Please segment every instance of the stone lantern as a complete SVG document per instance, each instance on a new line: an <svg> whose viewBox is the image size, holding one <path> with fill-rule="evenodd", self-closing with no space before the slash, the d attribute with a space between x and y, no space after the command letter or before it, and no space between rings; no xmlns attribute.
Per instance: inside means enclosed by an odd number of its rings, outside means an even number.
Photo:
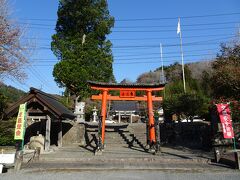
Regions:
<svg viewBox="0 0 240 180"><path fill-rule="evenodd" d="M93 116L93 122L97 122L97 113L98 109L97 111L96 106L94 106L93 110L92 108Z"/></svg>

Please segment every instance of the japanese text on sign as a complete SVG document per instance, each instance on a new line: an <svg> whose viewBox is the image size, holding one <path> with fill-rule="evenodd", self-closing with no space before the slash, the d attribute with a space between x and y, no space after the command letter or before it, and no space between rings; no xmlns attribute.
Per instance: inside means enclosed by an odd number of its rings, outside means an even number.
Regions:
<svg viewBox="0 0 240 180"><path fill-rule="evenodd" d="M234 138L234 133L233 131L231 119L230 112L229 104L216 104L220 119L222 125L224 138Z"/></svg>
<svg viewBox="0 0 240 180"><path fill-rule="evenodd" d="M15 131L14 139L17 140L23 140L24 136L25 127L26 119L26 104L21 104L19 108L19 110L16 122Z"/></svg>
<svg viewBox="0 0 240 180"><path fill-rule="evenodd" d="M121 90L120 93L120 97L124 98L125 96L125 98L134 97L136 96L136 92L133 90Z"/></svg>

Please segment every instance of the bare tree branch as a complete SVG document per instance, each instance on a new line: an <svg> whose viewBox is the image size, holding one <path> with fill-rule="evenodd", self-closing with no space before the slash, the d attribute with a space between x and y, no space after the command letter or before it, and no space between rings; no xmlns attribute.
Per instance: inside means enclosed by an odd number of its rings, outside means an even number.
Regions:
<svg viewBox="0 0 240 180"><path fill-rule="evenodd" d="M24 32L24 29L17 25L17 23L12 21L9 17L9 6L7 2L7 0L0 0L0 78L9 77L14 78L18 80L22 80L26 78L26 74L24 73L23 69L28 62L27 57L28 57L28 53L27 44L22 41L22 37Z"/></svg>

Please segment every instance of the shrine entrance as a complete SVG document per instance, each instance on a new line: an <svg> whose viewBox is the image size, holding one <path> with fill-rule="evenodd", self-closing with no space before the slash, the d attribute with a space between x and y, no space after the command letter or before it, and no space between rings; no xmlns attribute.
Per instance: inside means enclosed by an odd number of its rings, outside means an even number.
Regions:
<svg viewBox="0 0 240 180"><path fill-rule="evenodd" d="M100 90L101 94L96 95L92 95L91 99L94 100L100 100L102 101L101 110L101 117L99 123L99 131L98 144L97 151L102 151L104 147L105 133L105 123L107 111L107 102L108 100L119 101L147 101L148 113L148 121L146 121L147 125L147 142L150 148L150 151L158 151L158 145L159 147L158 139L156 136L156 132L154 118L153 105L153 101L162 101L163 98L154 96L152 94L153 91L160 91L164 90L164 88L165 84L123 84L109 83L105 83L95 82L89 81L89 84L92 90ZM110 91L117 91L119 92L119 96L114 96L110 94ZM145 95L141 96L137 96L137 95L138 90L139 91L145 92Z"/></svg>

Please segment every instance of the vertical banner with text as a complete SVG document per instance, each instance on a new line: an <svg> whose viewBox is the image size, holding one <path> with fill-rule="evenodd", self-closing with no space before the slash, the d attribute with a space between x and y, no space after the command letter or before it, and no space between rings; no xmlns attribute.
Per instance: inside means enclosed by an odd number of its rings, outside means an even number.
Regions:
<svg viewBox="0 0 240 180"><path fill-rule="evenodd" d="M17 140L22 140L24 139L24 135L26 122L26 102L25 104L21 104L19 108L19 110L16 122L15 131L14 139Z"/></svg>
<svg viewBox="0 0 240 180"><path fill-rule="evenodd" d="M231 118L231 114L229 104L216 104L218 113L219 113L219 116L222 126L224 138L229 139L230 139L234 138L234 134L232 124Z"/></svg>

